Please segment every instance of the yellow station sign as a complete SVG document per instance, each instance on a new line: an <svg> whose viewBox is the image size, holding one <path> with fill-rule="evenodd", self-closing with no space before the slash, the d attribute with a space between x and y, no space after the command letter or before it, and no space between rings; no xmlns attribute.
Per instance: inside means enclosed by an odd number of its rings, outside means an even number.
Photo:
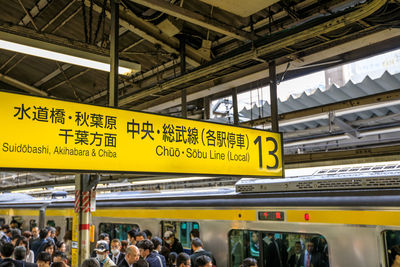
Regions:
<svg viewBox="0 0 400 267"><path fill-rule="evenodd" d="M108 172L170 173L193 174L261 176L275 176L279 177L283 175L282 160L282 141L281 134L260 130L165 116L76 103L45 98L0 92L0 116L3 127L0 133L0 169L11 169L74 170L79 171Z"/></svg>

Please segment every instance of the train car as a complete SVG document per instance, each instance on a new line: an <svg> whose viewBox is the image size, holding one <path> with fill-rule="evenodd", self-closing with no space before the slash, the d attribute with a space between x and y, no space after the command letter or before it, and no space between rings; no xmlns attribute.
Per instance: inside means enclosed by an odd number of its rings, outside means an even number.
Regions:
<svg viewBox="0 0 400 267"><path fill-rule="evenodd" d="M261 181L257 180L244 180L237 184L235 189L219 189L187 192L183 191L152 193L137 193L129 192L98 195L97 200L97 208L92 217L92 223L96 227L96 236L101 232L108 232L112 238L127 239L126 232L132 228L150 230L154 236L162 236L165 231L169 230L173 231L186 250L190 250L190 239L189 234L192 229L198 229L206 250L211 251L217 261L217 266L239 266L244 258L253 257L259 262L259 266L277 266L270 262L277 259L284 266L301 266L305 264L292 265L292 257L313 245L314 253L318 253L320 261L312 263L314 267L321 266L389 266L388 252L391 247L400 243L400 172L387 172L382 175L337 175L333 177L320 177ZM64 232L71 229L73 213L73 198L42 201L18 198L18 199L0 201L0 219L7 223L14 218L20 221L23 229L28 229L38 221L39 209L46 209L46 224L62 226ZM279 253L271 254L271 248L275 248Z"/></svg>

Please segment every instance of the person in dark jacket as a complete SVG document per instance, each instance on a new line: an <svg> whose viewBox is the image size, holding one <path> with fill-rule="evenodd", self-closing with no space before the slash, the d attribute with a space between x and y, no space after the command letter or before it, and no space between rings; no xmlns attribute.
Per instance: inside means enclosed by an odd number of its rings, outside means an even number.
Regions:
<svg viewBox="0 0 400 267"><path fill-rule="evenodd" d="M164 235L165 246L168 248L170 252L175 252L178 254L184 251L182 245L176 237L172 231L166 231L164 234Z"/></svg>
<svg viewBox="0 0 400 267"><path fill-rule="evenodd" d="M118 267L129 267L135 265L139 259L140 255L140 252L138 248L134 245L129 245L126 250L125 257L119 264Z"/></svg>
<svg viewBox="0 0 400 267"><path fill-rule="evenodd" d="M190 257L192 265L192 266L197 267L196 260L199 257L205 255L212 259L212 265L216 266L216 261L213 256L212 253L203 249L203 245L202 241L198 238L194 238L192 241L192 248L194 252Z"/></svg>
<svg viewBox="0 0 400 267"><path fill-rule="evenodd" d="M149 265L149 267L166 267L166 262L164 257L163 256L158 254L158 252L154 250L154 245L152 244L154 243L149 240L143 240L138 243L138 247L140 251L141 256L146 260Z"/></svg>
<svg viewBox="0 0 400 267"><path fill-rule="evenodd" d="M35 256L35 262L37 258L37 257L40 252L44 251L44 247L47 242L48 244L48 240L47 239L50 233L49 232L47 228L43 228L40 232L39 237L40 237L39 239L34 241L31 246L31 250L34 252Z"/></svg>
<svg viewBox="0 0 400 267"><path fill-rule="evenodd" d="M121 243L119 239L113 239L111 242L111 247L110 245L111 251L111 252L109 256L116 265L117 265L124 259L125 255L125 254L121 252Z"/></svg>

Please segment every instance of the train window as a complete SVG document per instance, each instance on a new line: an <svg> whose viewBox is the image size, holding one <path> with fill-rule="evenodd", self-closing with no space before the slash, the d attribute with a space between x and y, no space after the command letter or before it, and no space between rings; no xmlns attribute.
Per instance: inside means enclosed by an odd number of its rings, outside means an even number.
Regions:
<svg viewBox="0 0 400 267"><path fill-rule="evenodd" d="M66 218L66 232L68 231L72 231L73 219L71 218Z"/></svg>
<svg viewBox="0 0 400 267"><path fill-rule="evenodd" d="M35 227L38 226L36 220L35 219L31 219L29 222L29 228L31 232L33 230L31 229Z"/></svg>
<svg viewBox="0 0 400 267"><path fill-rule="evenodd" d="M16 220L18 224L18 228L22 228L21 227L24 223L24 219L20 216L14 216L13 215L12 220Z"/></svg>
<svg viewBox="0 0 400 267"><path fill-rule="evenodd" d="M190 232L195 229L199 231L199 224L196 222L191 222L171 221L162 221L161 224L161 232L164 233L167 231L172 231L175 235L175 236L181 243L185 252L189 252L190 254L191 249L191 245Z"/></svg>
<svg viewBox="0 0 400 267"><path fill-rule="evenodd" d="M99 234L102 233L106 233L110 236L110 240L114 239L114 238L122 240L126 240L128 238L127 233L129 231L133 229L140 231L140 229L139 225L135 224L125 224L105 223L100 223L99 228Z"/></svg>
<svg viewBox="0 0 400 267"><path fill-rule="evenodd" d="M54 227L56 226L56 224L54 220L48 220L47 222L47 226Z"/></svg>
<svg viewBox="0 0 400 267"><path fill-rule="evenodd" d="M306 234L275 232L270 232L246 230L231 230L229 236L230 266L237 267L242 263L244 258L253 258L257 260L259 266L307 266L307 259L306 255L310 252L311 254L309 266L329 266L328 248L326 240L323 236L315 234Z"/></svg>
<svg viewBox="0 0 400 267"><path fill-rule="evenodd" d="M0 225L4 225L5 223L5 218L0 218Z"/></svg>
<svg viewBox="0 0 400 267"><path fill-rule="evenodd" d="M385 257L386 262L386 266L388 267L392 266L394 260L396 256L396 254L400 255L400 231L388 230L382 232L384 241Z"/></svg>

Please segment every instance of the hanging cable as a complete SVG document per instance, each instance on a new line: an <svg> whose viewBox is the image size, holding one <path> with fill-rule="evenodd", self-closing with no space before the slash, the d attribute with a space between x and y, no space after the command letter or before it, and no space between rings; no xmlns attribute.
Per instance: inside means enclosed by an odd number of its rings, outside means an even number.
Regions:
<svg viewBox="0 0 400 267"><path fill-rule="evenodd" d="M102 24L104 18L104 22L105 20L105 13L107 0L104 0L103 3L102 10L100 16L99 16L97 25L94 38L93 43L95 43L97 39L99 31L100 31L101 24Z"/></svg>
<svg viewBox="0 0 400 267"><path fill-rule="evenodd" d="M278 86L282 81L283 81L286 74L290 66L290 62L289 61L284 72L281 77L277 83Z"/></svg>
<svg viewBox="0 0 400 267"><path fill-rule="evenodd" d="M85 42L88 43L88 39L87 22L86 13L85 0L83 0L81 1L82 5L83 21L84 26Z"/></svg>

